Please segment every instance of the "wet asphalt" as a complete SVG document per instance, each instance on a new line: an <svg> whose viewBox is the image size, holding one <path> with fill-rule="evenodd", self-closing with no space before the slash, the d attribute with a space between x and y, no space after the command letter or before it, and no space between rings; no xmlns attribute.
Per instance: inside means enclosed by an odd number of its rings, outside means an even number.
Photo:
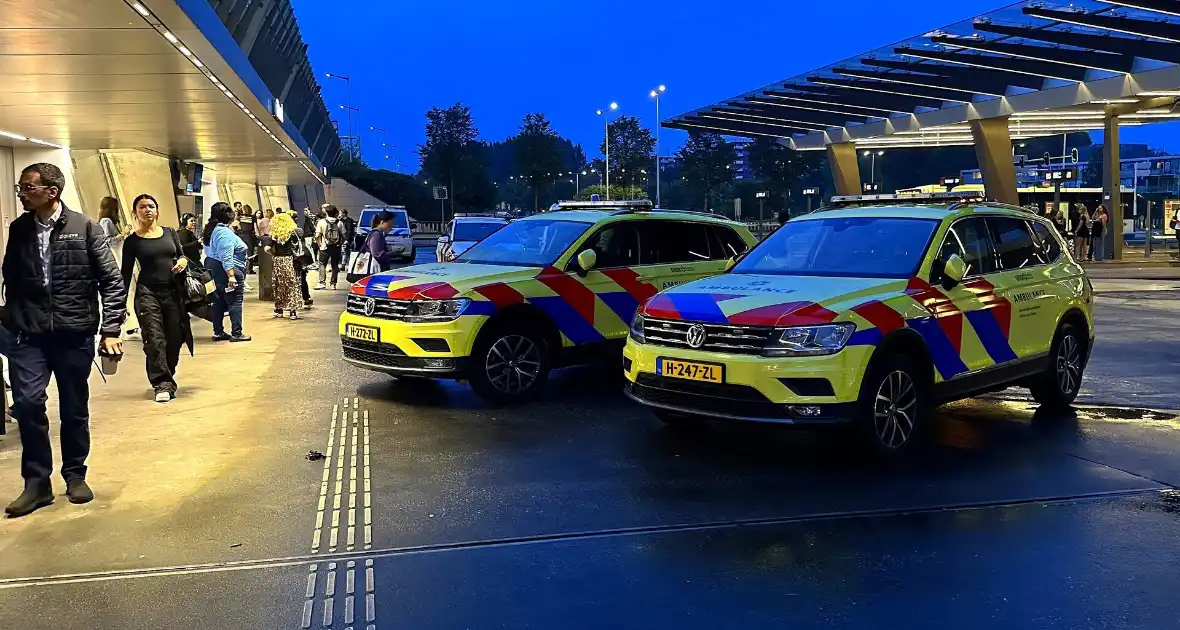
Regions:
<svg viewBox="0 0 1180 630"><path fill-rule="evenodd" d="M260 462L249 480L223 480L212 497L196 492L185 515L204 527L187 540L151 531L134 544L143 560L127 555L132 542L112 537L114 550L50 535L0 554L0 600L5 628L851 628L1179 628L1180 612L1174 585L1180 582L1180 418L1175 394L1178 344L1165 335L1172 306L1142 306L1144 287L1109 286L1110 291L1135 291L1128 306L1116 295L1098 313L1104 328L1087 381L1087 404L1062 414L1040 412L1019 390L940 408L933 419L933 441L904 463L881 463L849 447L846 434L768 426L710 425L688 431L669 429L621 396L621 378L612 367L582 367L556 373L541 400L516 408L490 408L459 383L402 381L341 365L334 323L344 296L325 294L300 328L296 349L267 369L261 393L242 405L269 408L284 437L257 446ZM120 510L89 514L97 527L119 528ZM305 460L308 449L325 453L325 460ZM5 566L33 567L14 575Z"/></svg>

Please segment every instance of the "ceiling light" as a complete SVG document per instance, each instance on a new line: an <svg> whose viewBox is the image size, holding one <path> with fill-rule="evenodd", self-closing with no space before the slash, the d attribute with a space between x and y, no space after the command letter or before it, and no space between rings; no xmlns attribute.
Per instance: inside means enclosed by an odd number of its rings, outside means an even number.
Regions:
<svg viewBox="0 0 1180 630"><path fill-rule="evenodd" d="M47 146L59 149L67 149L68 147L54 143L30 137L27 139L29 142L45 146Z"/></svg>
<svg viewBox="0 0 1180 630"><path fill-rule="evenodd" d="M150 15L147 9L143 5L138 2L133 2L132 6L141 16L146 17Z"/></svg>
<svg viewBox="0 0 1180 630"><path fill-rule="evenodd" d="M972 101L945 97L936 97L912 94L907 92L892 90L876 87L872 87L861 85L847 85L825 81L822 79L817 79L810 82L831 87L854 89L872 92L877 92L898 95L912 98L968 104Z"/></svg>
<svg viewBox="0 0 1180 630"><path fill-rule="evenodd" d="M203 66L202 62L197 58L193 56L192 61L196 67L200 68L204 67Z"/></svg>
<svg viewBox="0 0 1180 630"><path fill-rule="evenodd" d="M11 132L0 130L0 137L4 137L17 140L24 141L29 139L25 136Z"/></svg>
<svg viewBox="0 0 1180 630"><path fill-rule="evenodd" d="M1139 101L1136 99L1103 99L1101 100L1095 100L1090 102L1101 104L1137 104Z"/></svg>
<svg viewBox="0 0 1180 630"><path fill-rule="evenodd" d="M748 114L735 112L722 111L708 114L702 114L703 117L714 118L721 120L728 120L738 122L748 122L754 124L768 124L779 123L778 126L801 127L808 129L819 131L837 125L827 126L814 122L794 120ZM759 121L772 121L772 123L764 123ZM736 117L738 118L725 118L728 116Z"/></svg>
<svg viewBox="0 0 1180 630"><path fill-rule="evenodd" d="M191 57L192 55L191 51L189 49L184 46L179 46L178 50L184 55L187 57Z"/></svg>
<svg viewBox="0 0 1180 630"><path fill-rule="evenodd" d="M684 122L679 122L675 123L682 126L702 129L713 130L723 133L724 135L743 136L753 135L758 136L775 138L786 137L778 135L752 132L736 132L730 129L723 128Z"/></svg>
<svg viewBox="0 0 1180 630"><path fill-rule="evenodd" d="M174 44L178 44L178 38L169 31L164 31L163 36L170 42Z"/></svg>
<svg viewBox="0 0 1180 630"><path fill-rule="evenodd" d="M1006 67L1001 64L987 64L986 62L993 59L1000 61L1003 57L991 57L977 54L978 59L971 62L964 61L957 59L946 59L934 56L925 56L915 49L909 49L913 52L900 53L901 57L911 57L925 60L949 63L978 68L1008 72L1041 78L1055 79L1079 84L1077 80L1045 74L1024 71ZM978 64L974 61L984 62Z"/></svg>
<svg viewBox="0 0 1180 630"><path fill-rule="evenodd" d="M1138 94L1138 96L1143 97L1180 97L1180 91L1154 91L1152 92L1143 92Z"/></svg>

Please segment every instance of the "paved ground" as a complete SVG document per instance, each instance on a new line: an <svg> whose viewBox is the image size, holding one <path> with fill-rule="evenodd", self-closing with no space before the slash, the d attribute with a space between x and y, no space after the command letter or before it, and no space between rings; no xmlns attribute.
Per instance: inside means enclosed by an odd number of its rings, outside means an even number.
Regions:
<svg viewBox="0 0 1180 630"><path fill-rule="evenodd" d="M1180 577L1180 457L1180 418L1165 409L1180 409L1180 344L1173 333L1179 282L1099 281L1100 340L1086 383L1088 405L1055 417L1037 411L1016 391L940 409L935 423L939 442L902 467L871 464L842 449L837 437L769 427L711 427L699 433L671 432L620 396L620 379L610 368L579 368L558 374L543 400L518 409L490 409L459 384L401 382L341 365L334 324L344 294L323 294L304 322L274 321L257 301L247 311L251 345L198 344L198 357L182 362L181 398L165 407L152 403L140 368L130 360L106 386L95 376L92 478L99 499L85 507L59 503L24 519L0 521L0 626L18 628L654 628L1172 628L1180 617L1173 586ZM0 439L0 496L6 499L19 491L19 447L12 433ZM328 457L309 462L309 449Z"/></svg>

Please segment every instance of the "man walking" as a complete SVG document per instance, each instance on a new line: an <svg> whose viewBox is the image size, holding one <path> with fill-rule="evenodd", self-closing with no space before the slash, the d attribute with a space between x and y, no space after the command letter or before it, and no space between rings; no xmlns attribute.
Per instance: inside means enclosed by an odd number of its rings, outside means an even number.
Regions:
<svg viewBox="0 0 1180 630"><path fill-rule="evenodd" d="M22 516L54 502L51 480L53 463L46 406L49 377L55 377L59 393L61 429L61 473L66 483L66 495L71 503L87 503L94 497L86 481L86 462L90 447L88 378L95 355L95 334L100 331L103 354L120 355L122 350L119 334L125 314L126 293L120 272L100 226L67 207L60 198L66 181L59 167L40 162L23 169L17 189L25 213L12 223L2 269L7 301L5 328L16 338L9 356L22 448L23 493L5 509L10 517ZM98 295L103 299L100 324Z"/></svg>
<svg viewBox="0 0 1180 630"><path fill-rule="evenodd" d="M318 283L315 290L324 290L328 266L331 265L331 287L334 291L337 287L338 278L346 230L345 225L338 217L340 211L333 205L327 205L325 212L326 216L320 219L316 225L315 240L319 253Z"/></svg>
<svg viewBox="0 0 1180 630"><path fill-rule="evenodd" d="M347 263L348 254L355 249L356 246L354 242L357 224L356 220L350 217L346 209L341 209L341 220L344 225L345 243L344 242L343 261Z"/></svg>

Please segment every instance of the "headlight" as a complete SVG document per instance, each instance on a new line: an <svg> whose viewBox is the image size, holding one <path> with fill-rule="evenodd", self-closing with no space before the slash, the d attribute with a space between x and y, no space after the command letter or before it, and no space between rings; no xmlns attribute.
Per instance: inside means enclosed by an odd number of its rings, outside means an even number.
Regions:
<svg viewBox="0 0 1180 630"><path fill-rule="evenodd" d="M849 323L827 325L791 327L782 330L780 335L766 346L763 351L763 356L812 356L833 354L840 351L848 341L855 329L855 324Z"/></svg>
<svg viewBox="0 0 1180 630"><path fill-rule="evenodd" d="M461 316L471 303L471 298L458 298L445 300L424 300L411 302L405 315L405 321L413 323L430 322L441 322L452 321Z"/></svg>
<svg viewBox="0 0 1180 630"><path fill-rule="evenodd" d="M643 315L637 312L633 318L631 323L629 337L637 343L645 343L645 339L644 330L645 320Z"/></svg>

